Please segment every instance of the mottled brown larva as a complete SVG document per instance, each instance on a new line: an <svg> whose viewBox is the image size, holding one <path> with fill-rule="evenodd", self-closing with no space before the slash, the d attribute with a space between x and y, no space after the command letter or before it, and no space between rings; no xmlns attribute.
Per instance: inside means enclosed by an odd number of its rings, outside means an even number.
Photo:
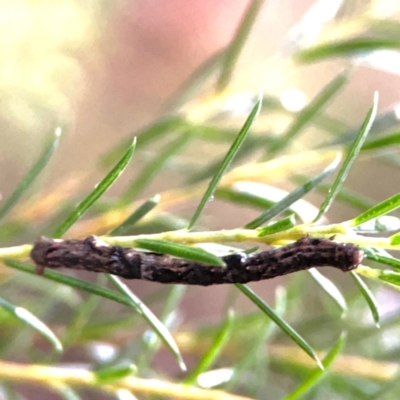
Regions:
<svg viewBox="0 0 400 400"><path fill-rule="evenodd" d="M162 254L136 251L132 249L109 245L92 235L84 240L63 240L40 238L36 241L31 252L31 257L35 264L38 273L43 273L45 268L60 268L81 269L89 271L110 273L128 279L139 279L157 282L208 286L208 285L228 283L244 283L272 278L315 267L329 266L337 268L345 272L355 269L362 261L364 254L362 250L353 244L342 244L326 239L306 237L284 247L248 255L241 253L229 255L222 258L227 267L210 266L183 259Z"/></svg>

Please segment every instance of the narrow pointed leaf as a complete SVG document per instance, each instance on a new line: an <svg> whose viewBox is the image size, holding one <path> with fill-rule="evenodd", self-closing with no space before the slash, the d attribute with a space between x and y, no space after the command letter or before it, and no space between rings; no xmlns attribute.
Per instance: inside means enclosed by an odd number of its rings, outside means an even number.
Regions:
<svg viewBox="0 0 400 400"><path fill-rule="evenodd" d="M219 159L214 160L212 162L198 170L187 179L184 183L191 185L208 179L214 176L219 169L221 164L221 160ZM259 150L261 146L265 147L265 143L260 143L260 140L255 140L249 137L241 146L239 150L235 156L235 162L238 164L242 160L248 159L249 155ZM227 138L230 139L230 137Z"/></svg>
<svg viewBox="0 0 400 400"><path fill-rule="evenodd" d="M107 299L135 309L148 323L151 327L172 352L177 359L182 369L185 370L185 366L177 346L172 336L168 330L147 307L144 303L133 294L126 285L120 282L118 278L109 275L109 277L122 293L103 287L69 276L64 275L56 271L46 269L43 274L43 277L56 282L93 294L100 296ZM5 260L4 262L7 266L36 276L36 270L32 265L14 260Z"/></svg>
<svg viewBox="0 0 400 400"><path fill-rule="evenodd" d="M103 297L91 294L86 297L84 302L73 308L74 312L73 316L70 320L64 332L63 337L63 342L65 347L68 348L78 342L80 337L92 315L95 313L102 300ZM104 275L99 275L96 280L96 285L101 286L105 283L106 279ZM75 296L76 296L75 290L74 292Z"/></svg>
<svg viewBox="0 0 400 400"><path fill-rule="evenodd" d="M379 271L378 278L378 279L382 281L390 284L397 287L398 288L400 288L400 273L389 270L382 270L384 271Z"/></svg>
<svg viewBox="0 0 400 400"><path fill-rule="evenodd" d="M121 236L126 234L126 232L147 214L155 208L158 204L160 200L160 196L156 195L143 203L123 222L118 226L111 231L108 235L111 236Z"/></svg>
<svg viewBox="0 0 400 400"><path fill-rule="evenodd" d="M173 286L170 290L165 302L164 301L164 306L162 314L162 320L164 321L168 319L172 315L170 314L176 313L179 304L185 293L187 289L187 285L173 285Z"/></svg>
<svg viewBox="0 0 400 400"><path fill-rule="evenodd" d="M52 281L63 284L68 286L88 293L97 295L109 300L114 301L120 304L130 307L132 306L132 302L126 297L115 291L71 276L68 276L54 270L46 269L41 277L43 277ZM37 276L35 267L29 264L13 260L5 260L4 263L9 267Z"/></svg>
<svg viewBox="0 0 400 400"><path fill-rule="evenodd" d="M193 216L189 224L188 229L190 230L194 226L201 214L208 201L212 198L213 194L217 187L224 173L231 163L246 137L254 121L258 115L260 111L262 102L262 96L260 95L257 101L250 114L234 142L223 160L219 169L211 181Z"/></svg>
<svg viewBox="0 0 400 400"><path fill-rule="evenodd" d="M61 399L66 400L82 400L82 399L75 390L74 390L69 386L58 382L56 385L53 385L53 389L56 390L59 395ZM17 399L20 400L24 400L22 399Z"/></svg>
<svg viewBox="0 0 400 400"><path fill-rule="evenodd" d="M353 208L357 209L363 212L374 206L376 202L372 199L362 196L358 193L342 186L342 187L335 200L349 205ZM332 185L325 183L323 183L318 186L317 191L325 195L329 193ZM304 183L307 179L302 176L295 176L293 180L297 183Z"/></svg>
<svg viewBox="0 0 400 400"><path fill-rule="evenodd" d="M273 200L260 196L242 191L237 191L233 189L225 187L218 187L215 192L215 198L221 199L233 203L247 206L251 207L264 209L269 208L275 204Z"/></svg>
<svg viewBox="0 0 400 400"><path fill-rule="evenodd" d="M55 128L54 136L45 147L43 151L35 163L24 177L20 182L14 191L4 203L0 208L0 219L2 219L16 204L23 195L29 188L34 182L40 173L45 167L50 159L53 153L58 146L61 133L61 128Z"/></svg>
<svg viewBox="0 0 400 400"><path fill-rule="evenodd" d="M173 285L169 289L169 293L166 298L160 320L167 328L171 325L174 325L177 319L176 316L179 315L178 308L179 303L186 291L187 287L186 285ZM144 341L143 357L141 359L143 364L139 364L138 367L139 368L143 365L150 365L154 356L160 348L160 341L156 334L152 332L148 335L146 331L146 337Z"/></svg>
<svg viewBox="0 0 400 400"><path fill-rule="evenodd" d="M147 144L151 144L155 140L172 130L186 126L187 123L181 117L175 116L171 116L159 120L148 126L147 126L131 135L126 139L124 139L112 149L108 151L100 157L99 163L102 168L109 168L119 160L136 137L138 137L137 150L144 148Z"/></svg>
<svg viewBox="0 0 400 400"><path fill-rule="evenodd" d="M325 357L322 361L322 363L325 369L323 370L319 369L315 369L308 378L305 379L294 391L284 398L284 400L296 400L301 398L307 393L320 383L323 378L328 374L329 368L333 363L338 355L342 352L346 341L346 334L342 332L342 334L337 341L333 347Z"/></svg>
<svg viewBox="0 0 400 400"><path fill-rule="evenodd" d="M268 150L267 157L271 157L283 149L297 137L306 125L313 121L316 116L324 110L327 105L344 86L347 83L348 77L347 73L341 73L336 77L322 89L307 106L300 111L285 133L277 139L275 143Z"/></svg>
<svg viewBox="0 0 400 400"><path fill-rule="evenodd" d="M379 217L371 219L353 228L355 232L370 233L390 232L395 231L400 231L400 219L396 217L384 215Z"/></svg>
<svg viewBox="0 0 400 400"><path fill-rule="evenodd" d="M167 212L160 211L149 220L142 220L140 225L135 226L130 230L129 235L136 235L149 233L173 231L186 229L188 224L188 220Z"/></svg>
<svg viewBox="0 0 400 400"><path fill-rule="evenodd" d="M320 286L334 301L337 305L341 311L343 317L347 312L347 306L346 301L340 291L334 283L314 268L307 270L313 278Z"/></svg>
<svg viewBox="0 0 400 400"><path fill-rule="evenodd" d="M295 60L301 63L313 63L327 58L348 56L357 55L364 52L371 52L380 49L400 49L400 41L391 39L381 38L356 37L350 39L328 43L318 46L312 47L302 51L295 55Z"/></svg>
<svg viewBox="0 0 400 400"><path fill-rule="evenodd" d="M260 351L266 355L266 343L279 327L269 319L261 319L257 316L257 332L260 332L254 338L248 351L235 363L233 376L226 385L225 390L229 392L233 392L235 387L242 384L241 377L249 371L251 371L257 363L257 360L260 356ZM274 307L275 313L279 316L283 316L287 309L287 296L286 289L281 286L277 286L275 293L275 303ZM245 326L250 326L250 323L245 323Z"/></svg>
<svg viewBox="0 0 400 400"><path fill-rule="evenodd" d="M351 271L350 273L354 280L362 295L366 301L371 312L374 321L377 327L379 327L379 320L380 320L377 303L373 294L371 291L362 279L355 273Z"/></svg>
<svg viewBox="0 0 400 400"><path fill-rule="evenodd" d="M180 134L177 139L170 143L145 166L130 186L121 197L118 203L121 205L126 205L133 201L156 176L172 158L182 151L183 149L192 139L194 137L192 133L188 131L184 131L184 133Z"/></svg>
<svg viewBox="0 0 400 400"><path fill-rule="evenodd" d="M400 233L396 233L398 234L395 234L391 236L390 237L390 244L392 245L396 245L400 244Z"/></svg>
<svg viewBox="0 0 400 400"><path fill-rule="evenodd" d="M108 278L118 289L122 293L129 299L131 303L139 314L144 318L158 336L172 353L177 361L182 371L186 371L186 367L179 349L172 335L166 327L152 312L129 288L126 284L121 281L118 277L107 274Z"/></svg>
<svg viewBox="0 0 400 400"><path fill-rule="evenodd" d="M293 214L285 218L275 222L265 227L261 228L259 228L258 232L258 236L260 237L287 230L288 229L292 228L296 223L295 217Z"/></svg>
<svg viewBox="0 0 400 400"><path fill-rule="evenodd" d="M223 267L225 265L221 258L218 257L213 254L208 252L204 249L187 246L181 244L156 240L142 239L135 240L135 245L143 249L149 250L157 253L166 254L197 262L215 266L219 266Z"/></svg>
<svg viewBox="0 0 400 400"><path fill-rule="evenodd" d="M224 56L221 72L217 82L217 90L221 91L226 88L231 79L233 72L235 66L246 41L255 22L256 18L259 13L261 8L265 1L263 0L252 0L249 5L243 18L236 32L234 37L229 46L226 50Z"/></svg>
<svg viewBox="0 0 400 400"><path fill-rule="evenodd" d="M381 149L386 147L395 146L400 144L400 135L399 131L394 133L388 134L383 137L375 139L369 140L365 142L362 148L362 151Z"/></svg>
<svg viewBox="0 0 400 400"><path fill-rule="evenodd" d="M278 286L275 291L275 296L274 311L278 316L282 318L288 310L288 304L289 306L287 289L283 286ZM271 337L279 328L279 326L273 323L269 324L265 333L265 339Z"/></svg>
<svg viewBox="0 0 400 400"><path fill-rule="evenodd" d="M32 328L39 333L49 341L57 352L62 352L63 348L62 344L52 331L39 319L26 309L15 305L9 302L2 298L0 298L0 307L1 307L16 318Z"/></svg>
<svg viewBox="0 0 400 400"><path fill-rule="evenodd" d="M127 151L114 167L107 175L95 188L75 209L54 232L53 237L58 238L62 236L90 207L105 191L109 189L111 185L115 182L122 173L130 161L134 151L136 143L134 140L131 145Z"/></svg>
<svg viewBox="0 0 400 400"><path fill-rule="evenodd" d="M352 226L357 226L367 222L368 221L378 217L389 213L400 207L400 193L399 193L389 198L369 209L355 218L350 221Z"/></svg>
<svg viewBox="0 0 400 400"><path fill-rule="evenodd" d="M183 382L190 385L195 384L200 374L208 370L218 359L224 347L227 343L232 335L233 325L233 312L229 310L226 318L221 328L214 338L212 343L197 365L190 374Z"/></svg>
<svg viewBox="0 0 400 400"><path fill-rule="evenodd" d="M226 49L222 49L214 53L192 72L188 78L183 82L167 101L165 105L165 109L170 110L176 110L191 99L197 92L199 88L219 67L225 54Z"/></svg>
<svg viewBox="0 0 400 400"><path fill-rule="evenodd" d="M287 335L301 348L313 359L314 359L319 367L323 369L322 364L317 355L310 345L286 322L267 304L247 286L240 284L236 284L236 287L243 293L262 311L273 321L277 324L282 331Z"/></svg>
<svg viewBox="0 0 400 400"><path fill-rule="evenodd" d="M318 221L329 209L336 197L340 191L342 186L348 175L349 171L362 147L365 140L371 128L377 113L378 101L378 93L375 92L372 106L367 114L362 126L356 139L349 150L341 168L326 198L321 206L318 214L314 222Z"/></svg>
<svg viewBox="0 0 400 400"><path fill-rule="evenodd" d="M243 253L247 254L248 255L249 255L256 252L257 250L258 252L259 246L255 246L253 247L252 247L248 249L243 250Z"/></svg>
<svg viewBox="0 0 400 400"><path fill-rule="evenodd" d="M400 259L395 258L390 256L386 256L378 254L376 254L370 251L367 250L369 249L364 249L364 253L366 254L367 259L386 265L390 266L399 272L400 272Z"/></svg>
<svg viewBox="0 0 400 400"><path fill-rule="evenodd" d="M138 368L133 364L129 362L123 361L122 362L96 370L94 373L97 380L102 384L115 381L136 373Z"/></svg>
<svg viewBox="0 0 400 400"><path fill-rule="evenodd" d="M321 173L304 184L298 187L279 202L263 213L258 217L247 224L245 226L246 229L253 229L257 228L261 225L282 212L289 208L293 203L302 198L306 194L312 190L333 173L337 167L341 159L340 153L335 160L325 169Z"/></svg>
<svg viewBox="0 0 400 400"><path fill-rule="evenodd" d="M162 312L161 321L165 324L171 321L175 320L175 316L177 313L179 303L184 295L187 289L187 285L180 285L176 284L169 288L169 292L164 303L163 311ZM152 355L159 349L157 337L153 334L148 336L145 342L147 346L147 354L146 354L148 361ZM150 349L153 354L151 354L149 354Z"/></svg>

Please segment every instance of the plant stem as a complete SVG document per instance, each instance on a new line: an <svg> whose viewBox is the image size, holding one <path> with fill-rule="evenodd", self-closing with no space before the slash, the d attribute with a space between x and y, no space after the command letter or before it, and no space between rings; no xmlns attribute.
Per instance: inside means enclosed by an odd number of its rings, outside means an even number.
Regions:
<svg viewBox="0 0 400 400"><path fill-rule="evenodd" d="M312 237L325 238L331 238L336 241L342 243L351 243L364 247L369 246L378 247L389 250L400 250L400 244L390 244L390 238L374 237L367 237L355 234L351 229L347 227L347 223L322 226L311 226L308 224L299 225L287 230L278 232L265 236L259 236L259 230L243 229L238 229L214 231L196 232L189 232L186 230L172 231L156 234L147 234L131 236L101 236L100 239L110 245L132 248L139 248L140 247L136 241L142 239L165 241L184 244L209 243L255 242L273 245L284 245L304 237L308 235ZM0 259L11 259L15 260L28 258L33 245L26 244L24 245L5 248L0 248Z"/></svg>
<svg viewBox="0 0 400 400"><path fill-rule="evenodd" d="M172 383L154 379L144 379L131 376L122 378L111 383L104 384L98 380L95 373L87 370L56 367L51 367L40 365L27 365L8 362L0 361L0 378L3 380L8 380L20 382L40 383L49 386L56 384L87 386L115 393L117 391L121 389L125 389L137 394L148 396L154 395L178 399L199 400L251 400L250 398L241 396L234 395L217 390L206 390L185 385Z"/></svg>

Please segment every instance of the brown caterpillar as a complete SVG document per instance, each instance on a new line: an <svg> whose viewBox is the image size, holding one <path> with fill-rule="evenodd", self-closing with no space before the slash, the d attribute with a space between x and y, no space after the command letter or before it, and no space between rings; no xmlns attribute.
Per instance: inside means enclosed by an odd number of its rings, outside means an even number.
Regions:
<svg viewBox="0 0 400 400"><path fill-rule="evenodd" d="M306 237L284 247L248 255L241 253L229 255L222 258L227 267L210 266L192 261L157 253L142 252L127 248L108 245L93 235L83 240L62 240L41 238L36 241L30 255L35 264L38 273L43 273L45 268L67 268L108 273L128 279L140 279L167 284L168 283L208 286L208 285L228 283L244 283L268 279L319 266L332 266L345 272L355 269L361 262L364 255L363 251L353 244L342 244L326 239Z"/></svg>

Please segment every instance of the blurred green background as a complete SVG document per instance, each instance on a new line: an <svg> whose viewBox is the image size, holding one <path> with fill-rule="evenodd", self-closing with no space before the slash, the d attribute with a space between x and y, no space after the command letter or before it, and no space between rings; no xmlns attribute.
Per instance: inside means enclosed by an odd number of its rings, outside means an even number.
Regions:
<svg viewBox="0 0 400 400"><path fill-rule="evenodd" d="M231 229L245 225L307 179L318 174L352 144L372 103L374 91L379 91L379 111L369 137L340 194L322 223L341 223L400 191L399 172L400 3L394 0L358 1L214 1L208 0L134 1L0 1L0 85L1 89L0 118L0 191L4 205L32 166L53 140L54 127L62 127L60 143L36 182L4 212L0 234L3 247L32 243L39 235L50 235L127 151L135 135L138 143L131 163L116 184L64 235L71 238L110 233L146 200L160 193L156 207L123 234L155 233L186 228L205 189L243 125L261 91L263 99L262 110L249 135L195 228L199 231ZM330 351L344 330L347 334L346 344L322 382L301 394L294 389L315 373L316 364L238 290L227 286L204 288L165 287L145 282L128 282L128 286L170 329L190 372L184 374L167 348L150 333L148 323L130 308L87 292L0 266L0 298L29 310L55 332L65 346L63 355L54 355L47 341L0 307L0 360L88 369L134 363L139 378L173 381L180 385L186 380L201 387L214 387L256 399L306 398L311 399L398 399L399 313L400 298L396 289L368 282L378 303L381 329L377 329L363 297L350 277L334 270L322 272L337 285L347 302L347 314L305 273L249 285L317 351ZM81 399L136 398L124 391L107 391L94 384L82 390L61 385L3 382L0 370L0 399ZM326 183L291 207L301 222L312 222L329 188ZM107 279L82 272L71 275L106 288ZM212 364L199 368L199 360L211 353ZM151 391L137 394L138 398L155 398ZM211 391L208 398L224 398ZM163 397L175 398L167 390Z"/></svg>

